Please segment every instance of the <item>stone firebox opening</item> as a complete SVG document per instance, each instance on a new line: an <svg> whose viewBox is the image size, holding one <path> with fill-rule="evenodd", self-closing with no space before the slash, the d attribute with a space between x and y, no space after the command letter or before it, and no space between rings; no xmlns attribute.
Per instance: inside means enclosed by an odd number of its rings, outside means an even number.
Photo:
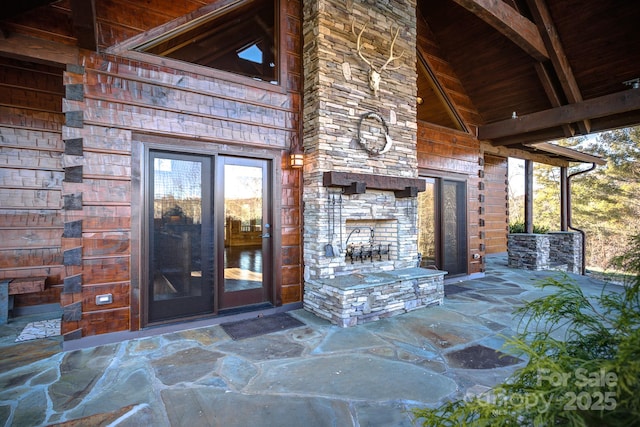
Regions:
<svg viewBox="0 0 640 427"><path fill-rule="evenodd" d="M379 262L396 260L398 243L397 230L397 221L394 219L367 219L359 220L347 219L345 223L346 240L344 241L346 266L353 265L358 263L362 264L369 263L372 267L380 269Z"/></svg>

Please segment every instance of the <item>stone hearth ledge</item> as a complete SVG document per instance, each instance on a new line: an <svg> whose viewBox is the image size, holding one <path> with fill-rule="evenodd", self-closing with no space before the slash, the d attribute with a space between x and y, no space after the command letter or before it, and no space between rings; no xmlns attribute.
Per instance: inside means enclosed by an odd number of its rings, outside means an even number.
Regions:
<svg viewBox="0 0 640 427"><path fill-rule="evenodd" d="M442 304L444 297L444 276L448 272L421 268L410 268L366 274L354 273L346 275L307 281L305 285L304 298L304 309L341 327L348 327L408 312L423 307Z"/></svg>

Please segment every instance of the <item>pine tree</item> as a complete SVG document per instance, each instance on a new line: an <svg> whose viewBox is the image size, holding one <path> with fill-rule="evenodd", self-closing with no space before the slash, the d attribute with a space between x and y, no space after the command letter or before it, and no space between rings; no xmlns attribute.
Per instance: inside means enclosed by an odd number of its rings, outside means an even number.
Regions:
<svg viewBox="0 0 640 427"><path fill-rule="evenodd" d="M587 266L608 267L611 259L623 252L627 247L628 235L637 233L640 228L640 203L637 198L640 193L640 127L632 127L599 134L595 141L583 138L556 141L560 145L576 149L603 157L608 163L604 166L598 166L595 170L572 178L572 225L587 232ZM535 164L534 224L555 230L559 229L559 199L560 189L559 168L546 165ZM569 174L586 169L588 165L572 165Z"/></svg>

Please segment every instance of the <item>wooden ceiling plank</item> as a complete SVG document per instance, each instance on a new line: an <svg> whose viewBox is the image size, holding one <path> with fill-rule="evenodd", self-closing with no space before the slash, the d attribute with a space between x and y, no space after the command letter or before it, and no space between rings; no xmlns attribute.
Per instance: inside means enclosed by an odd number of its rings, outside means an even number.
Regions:
<svg viewBox="0 0 640 427"><path fill-rule="evenodd" d="M548 72L542 63L539 62L535 64L535 69L538 75L539 79L552 106L553 107L560 107L562 103L558 93L552 82ZM562 125L563 132L565 137L571 137L575 135L575 132L573 128L570 124Z"/></svg>
<svg viewBox="0 0 640 427"><path fill-rule="evenodd" d="M628 89L623 91L576 103L537 112L485 125L478 128L478 138L482 140L489 140L517 135L560 126L567 124L617 114L640 110L640 89Z"/></svg>
<svg viewBox="0 0 640 427"><path fill-rule="evenodd" d="M96 24L95 0L71 0L71 11L73 26L73 30L78 42L78 47L89 50L97 51L98 43L97 25Z"/></svg>
<svg viewBox="0 0 640 427"><path fill-rule="evenodd" d="M22 14L36 8L48 5L59 0L21 0L19 1L9 1L3 2L2 6L0 9L0 20L9 19Z"/></svg>
<svg viewBox="0 0 640 427"><path fill-rule="evenodd" d="M538 61L543 62L549 60L549 54L537 26L532 22L520 14L513 8L507 4L501 1L489 0L452 0L456 3L472 13L505 36Z"/></svg>
<svg viewBox="0 0 640 427"><path fill-rule="evenodd" d="M554 23L548 8L544 0L527 0L531 12L534 20L538 27L542 38L549 54L549 58L560 81L562 88L569 103L577 103L583 100L580 90L568 60L565 54L564 48L560 40ZM582 134L588 134L590 131L590 125L588 121L582 121L576 124Z"/></svg>

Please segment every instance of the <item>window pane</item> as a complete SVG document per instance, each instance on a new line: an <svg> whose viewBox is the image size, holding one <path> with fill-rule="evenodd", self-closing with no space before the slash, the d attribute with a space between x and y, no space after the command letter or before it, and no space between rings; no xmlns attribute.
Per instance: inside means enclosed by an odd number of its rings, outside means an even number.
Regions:
<svg viewBox="0 0 640 427"><path fill-rule="evenodd" d="M223 13L215 13L210 19L195 27L190 27L171 36L162 36L160 41L147 43L140 48L141 51L243 75L258 80L277 84L277 53L275 36L276 32L275 8L273 0L260 0L253 2L247 1L236 7Z"/></svg>
<svg viewBox="0 0 640 427"><path fill-rule="evenodd" d="M154 301L199 296L204 295L203 289L201 259L202 187L201 162L155 157L153 167L153 243L153 286L152 295Z"/></svg>
<svg viewBox="0 0 640 427"><path fill-rule="evenodd" d="M263 279L262 270L262 253L263 233L262 229L263 193L263 174L262 167L232 165L226 164L224 168L225 190L224 202L225 224L224 291L230 292L261 288Z"/></svg>

